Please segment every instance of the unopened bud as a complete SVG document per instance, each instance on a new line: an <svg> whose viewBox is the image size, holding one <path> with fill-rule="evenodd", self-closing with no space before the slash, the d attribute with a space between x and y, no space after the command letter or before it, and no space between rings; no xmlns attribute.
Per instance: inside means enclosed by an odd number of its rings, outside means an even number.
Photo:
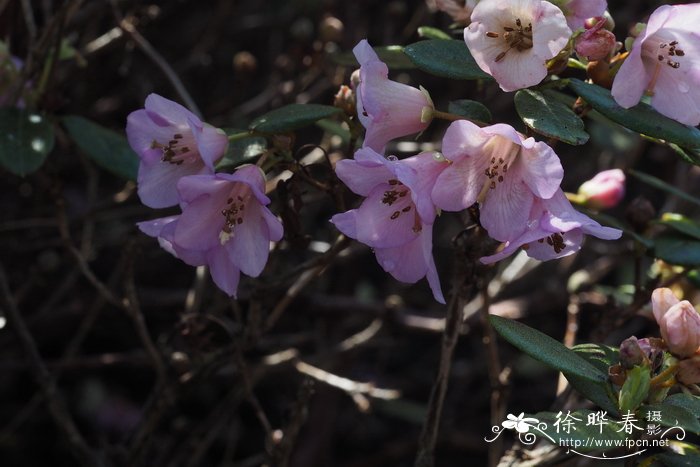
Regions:
<svg viewBox="0 0 700 467"><path fill-rule="evenodd" d="M606 29L598 28L600 29L590 29L582 34L576 39L575 48L577 55L590 61L604 60L611 56L616 46L616 39L614 34Z"/></svg>
<svg viewBox="0 0 700 467"><path fill-rule="evenodd" d="M593 17L588 19L584 22L584 28L588 30L592 28L598 24L602 20L604 21L603 28L610 31L613 31L615 27L615 23L610 13L606 10L602 16Z"/></svg>
<svg viewBox="0 0 700 467"><path fill-rule="evenodd" d="M329 16L322 20L319 26L319 35L321 40L325 42L340 42L343 36L344 26L342 22L336 17Z"/></svg>
<svg viewBox="0 0 700 467"><path fill-rule="evenodd" d="M619 169L613 169L600 172L591 179L582 184L579 189L578 193L589 207L596 209L608 209L616 206L624 196L625 192L625 174Z"/></svg>
<svg viewBox="0 0 700 467"><path fill-rule="evenodd" d="M634 199L628 206L625 212L625 218L634 228L638 232L643 232L651 221L656 217L656 211L650 201L641 196Z"/></svg>
<svg viewBox="0 0 700 467"><path fill-rule="evenodd" d="M334 97L334 106L339 108L343 110L346 114L351 116L356 114L356 104L355 95L353 91L350 87L345 85L341 85L338 91Z"/></svg>
<svg viewBox="0 0 700 467"><path fill-rule="evenodd" d="M638 340L635 336L631 336L620 344L619 352L621 365L626 369L630 369L635 366L643 364L647 359L644 351L639 344Z"/></svg>
<svg viewBox="0 0 700 467"><path fill-rule="evenodd" d="M661 318L658 323L661 331L661 334L671 353L680 357L688 357L694 354L700 346L700 316L690 302L684 300L672 306Z"/></svg>

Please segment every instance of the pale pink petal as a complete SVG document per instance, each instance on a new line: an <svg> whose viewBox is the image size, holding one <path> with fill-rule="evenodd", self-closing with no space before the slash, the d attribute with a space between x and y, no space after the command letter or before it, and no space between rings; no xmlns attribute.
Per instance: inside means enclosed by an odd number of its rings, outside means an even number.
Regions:
<svg viewBox="0 0 700 467"><path fill-rule="evenodd" d="M464 158L448 166L438 177L432 192L431 197L435 205L444 211L460 211L467 208L476 202L478 196L487 180L484 174L489 162L486 158L475 156Z"/></svg>
<svg viewBox="0 0 700 467"><path fill-rule="evenodd" d="M263 270L269 256L270 234L266 224L262 218L261 210L266 208L255 202L251 202L246 205L242 223L235 226L231 232L231 236L224 246L229 253L230 258L243 273L252 277L257 277Z"/></svg>
<svg viewBox="0 0 700 467"><path fill-rule="evenodd" d="M652 310L657 323L660 323L662 318L668 311L671 307L681 302L669 288L657 288L652 293Z"/></svg>
<svg viewBox="0 0 700 467"><path fill-rule="evenodd" d="M533 30L533 51L538 58L545 61L555 57L567 44L572 33L562 12L558 7L546 1L540 1L536 12L532 22Z"/></svg>
<svg viewBox="0 0 700 467"><path fill-rule="evenodd" d="M180 199L186 203L190 203L202 196L222 196L221 192L228 192L230 189L230 182L222 178L220 173L216 175L204 174L185 177L180 178L177 183L177 187Z"/></svg>
<svg viewBox="0 0 700 467"><path fill-rule="evenodd" d="M267 205L270 203L270 199L265 195L265 176L263 171L256 165L247 164L239 167L233 174L221 173L217 173L217 178L223 180L230 182L239 182L248 186L259 203L263 205Z"/></svg>
<svg viewBox="0 0 700 467"><path fill-rule="evenodd" d="M413 229L416 224L416 212L408 190L404 188L403 190L397 189L397 185L384 184L377 186L363 202L357 211L357 217L359 221L356 227L357 240L374 248L384 248L400 246L412 240L417 236ZM386 192L397 191L408 192L403 197L399 196L391 203L385 202Z"/></svg>
<svg viewBox="0 0 700 467"><path fill-rule="evenodd" d="M648 83L651 79L651 73L654 70L647 70L644 65L641 55L641 45L636 42L633 48L623 63L614 79L611 92L613 97L618 104L624 108L629 108L639 103Z"/></svg>
<svg viewBox="0 0 700 467"><path fill-rule="evenodd" d="M534 200L533 194L521 180L521 175L518 170L518 165L514 165L502 182L496 184L495 188L490 190L480 210L480 220L482 225L488 232L491 237L500 241L507 241L517 237L527 228L527 223Z"/></svg>
<svg viewBox="0 0 700 467"><path fill-rule="evenodd" d="M559 232L565 247L558 251L545 240L541 242L538 240L529 243L526 252L528 256L541 261L546 261L561 258L572 254L580 250L584 238L583 231L577 228L566 232Z"/></svg>
<svg viewBox="0 0 700 467"><path fill-rule="evenodd" d="M466 120L459 120L450 124L443 137L442 144L442 151L444 156L451 161L455 162L464 157L470 157L475 155L486 144L491 135L473 123Z"/></svg>
<svg viewBox="0 0 700 467"><path fill-rule="evenodd" d="M357 208L343 213L335 214L329 221L334 224L336 228L349 238L357 239L357 225L358 221L357 216Z"/></svg>
<svg viewBox="0 0 700 467"><path fill-rule="evenodd" d="M199 154L207 167L214 171L214 167L217 162L222 159L226 151L228 144L228 138L224 131L207 124L189 118L188 123L194 136Z"/></svg>
<svg viewBox="0 0 700 467"><path fill-rule="evenodd" d="M210 268L210 274L215 284L228 295L236 298L238 285L240 280L240 271L223 248L217 248L209 251L207 255L207 262Z"/></svg>
<svg viewBox="0 0 700 467"><path fill-rule="evenodd" d="M436 183L438 177L449 165L445 160L440 161L435 159L435 153L431 152L425 152L394 163L393 166L396 166L396 174L398 179L411 190L411 197L424 223L432 223L436 215L436 209L431 194Z"/></svg>
<svg viewBox="0 0 700 467"><path fill-rule="evenodd" d="M563 9L569 26L573 30L574 30L584 27L585 20L594 17L598 17L603 15L607 7L607 0L569 0ZM556 4L558 2L552 2Z"/></svg>
<svg viewBox="0 0 700 467"><path fill-rule="evenodd" d="M180 104L162 97L162 96L152 93L147 96L145 103L145 108L158 114L166 118L173 123L180 125L186 125L189 118L201 123L199 118Z"/></svg>
<svg viewBox="0 0 700 467"><path fill-rule="evenodd" d="M229 190L227 185L219 185L218 189L209 193L205 193L195 198L189 202L181 215L175 231L174 242L184 248L201 251L207 250L218 246L221 242L219 234L224 226L225 218L222 214L222 210L226 207Z"/></svg>
<svg viewBox="0 0 700 467"><path fill-rule="evenodd" d="M559 187L563 179L564 171L560 161L558 157L551 147L541 142L537 142L532 149L523 149L520 154L519 158L524 167L521 173L524 181L536 196L546 199L552 197Z"/></svg>
<svg viewBox="0 0 700 467"><path fill-rule="evenodd" d="M284 231L283 230L283 225L279 219L267 208L262 208L262 216L265 223L267 227L269 234L269 240L277 242L283 238Z"/></svg>
<svg viewBox="0 0 700 467"><path fill-rule="evenodd" d="M379 184L386 184L389 180L394 178L392 172L383 165L379 166L360 163L354 160L345 159L338 162L335 167L336 173L338 177L350 190L359 195L366 196ZM366 147L365 150L372 151Z"/></svg>
<svg viewBox="0 0 700 467"><path fill-rule="evenodd" d="M172 138L174 133L178 131L177 127L157 125L145 110L141 109L130 113L127 118L126 132L128 141L133 150L141 157L144 152L153 151L159 160L162 154L162 150L158 149L154 150L152 147L154 141L159 142L166 142Z"/></svg>
<svg viewBox="0 0 700 467"><path fill-rule="evenodd" d="M144 161L140 164L137 178L138 184L137 192L142 203L147 206L153 208L163 208L173 206L179 203L179 197L177 189L177 182L183 177L202 174L209 173L209 169L200 161L186 162L180 165L157 161L148 164Z"/></svg>
<svg viewBox="0 0 700 467"><path fill-rule="evenodd" d="M660 113L681 123L692 126L700 125L700 69L696 67L689 70L683 70L673 69L667 66L662 66L659 78L654 89L654 94L650 104ZM690 63L684 62L681 66L686 65L686 69ZM700 65L700 61L696 64Z"/></svg>

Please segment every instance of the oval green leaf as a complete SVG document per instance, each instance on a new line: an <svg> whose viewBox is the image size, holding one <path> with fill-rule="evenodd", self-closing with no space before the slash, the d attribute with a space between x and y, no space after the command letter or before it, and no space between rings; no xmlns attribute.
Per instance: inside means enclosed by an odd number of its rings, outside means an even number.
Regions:
<svg viewBox="0 0 700 467"><path fill-rule="evenodd" d="M83 117L71 115L63 118L62 123L77 146L100 166L116 175L128 180L136 180L139 166L139 157L131 148L124 136L116 132L103 127Z"/></svg>
<svg viewBox="0 0 700 467"><path fill-rule="evenodd" d="M603 372L558 341L536 330L516 321L492 315L490 321L496 331L506 340L530 356L561 372L574 375L586 380L597 382L607 382L607 373Z"/></svg>
<svg viewBox="0 0 700 467"><path fill-rule="evenodd" d="M227 128L224 130L228 136L235 135L238 137L229 143L223 158L216 164L216 169L219 170L225 167L235 167L242 164L251 162L249 160L261 155L267 148L267 139L247 133L247 130Z"/></svg>
<svg viewBox="0 0 700 467"><path fill-rule="evenodd" d="M695 415L690 411L684 407L670 404L656 404L652 405L646 405L641 407L641 411L645 416L648 412L653 411L660 412L661 418L659 424L668 427L680 426L686 430L696 434L700 433L700 423Z"/></svg>
<svg viewBox="0 0 700 467"><path fill-rule="evenodd" d="M697 267L700 263L700 241L673 233L661 235L654 240L654 253L657 258L661 259L670 264L682 266Z"/></svg>
<svg viewBox="0 0 700 467"><path fill-rule="evenodd" d="M15 108L0 109L0 164L9 171L20 176L24 176L39 169L54 146L54 133L53 128L45 116L37 113Z"/></svg>
<svg viewBox="0 0 700 467"><path fill-rule="evenodd" d="M683 408L697 418L700 418L700 397L682 393L678 393L667 397L663 402L664 405L672 405Z"/></svg>
<svg viewBox="0 0 700 467"><path fill-rule="evenodd" d="M635 170L630 169L626 172L644 183L678 197L694 204L700 206L700 199L693 196L678 188L655 177Z"/></svg>
<svg viewBox="0 0 700 467"><path fill-rule="evenodd" d="M591 84L572 78L569 82L569 87L586 101L596 110L610 119L638 133L657 138L688 148L700 148L700 129L684 125L660 114L648 104L641 103L629 109L625 109L618 105L612 97L610 91L599 86Z"/></svg>
<svg viewBox="0 0 700 467"><path fill-rule="evenodd" d="M291 104L271 111L257 118L250 124L249 129L259 132L268 133L282 133L296 130L313 124L317 121L322 119L327 118L340 112L340 108L325 105L315 104Z"/></svg>
<svg viewBox="0 0 700 467"><path fill-rule="evenodd" d="M679 232L694 238L700 240L700 224L680 214L674 213L664 213L659 223L667 226Z"/></svg>
<svg viewBox="0 0 700 467"><path fill-rule="evenodd" d="M516 93L514 100L517 111L524 124L536 132L548 137L553 138L572 145L582 145L588 141L589 136L584 130L584 123L573 111L570 107L544 93L531 90L521 90Z"/></svg>
<svg viewBox="0 0 700 467"><path fill-rule="evenodd" d="M464 41L460 40L453 40L431 39L411 44L405 47L404 52L418 68L431 74L445 78L470 80L477 79L491 79L490 75L481 70L472 57Z"/></svg>
<svg viewBox="0 0 700 467"><path fill-rule="evenodd" d="M448 112L465 117L471 120L474 120L485 123L490 123L492 120L492 116L488 108L479 102L471 100L464 99L460 100L452 101L448 103Z"/></svg>

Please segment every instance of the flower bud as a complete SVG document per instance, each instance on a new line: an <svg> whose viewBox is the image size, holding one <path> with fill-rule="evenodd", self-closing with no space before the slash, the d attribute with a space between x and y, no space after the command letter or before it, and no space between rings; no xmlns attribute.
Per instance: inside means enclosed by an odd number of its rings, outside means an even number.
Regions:
<svg viewBox="0 0 700 467"><path fill-rule="evenodd" d="M616 46L616 39L614 34L606 29L601 28L605 23L602 21L597 25L577 37L575 44L575 48L577 55L591 61L604 60L611 56Z"/></svg>
<svg viewBox="0 0 700 467"><path fill-rule="evenodd" d="M616 206L624 196L625 190L625 175L619 168L605 171L599 173L590 180L581 185L578 192L584 201L589 207L597 209L608 209Z"/></svg>
<svg viewBox="0 0 700 467"><path fill-rule="evenodd" d="M674 305L664 314L660 317L659 324L661 334L671 353L681 357L688 357L694 354L700 346L700 316L690 302L684 300Z"/></svg>
<svg viewBox="0 0 700 467"><path fill-rule="evenodd" d="M646 359L646 354L639 344L638 340L634 335L624 340L620 345L619 352L621 365L626 369L630 369L637 365L641 365Z"/></svg>

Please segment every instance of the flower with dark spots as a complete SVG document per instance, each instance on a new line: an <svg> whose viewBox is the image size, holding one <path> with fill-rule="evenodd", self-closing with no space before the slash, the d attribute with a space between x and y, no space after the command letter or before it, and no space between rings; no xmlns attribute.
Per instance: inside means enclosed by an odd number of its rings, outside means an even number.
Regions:
<svg viewBox="0 0 700 467"><path fill-rule="evenodd" d="M381 267L399 281L414 283L426 276L436 301L445 303L432 254L432 230L437 211L429 195L439 173L447 167L447 163L434 153L426 152L403 160L387 159L367 147L356 152L354 160L341 160L336 167L337 176L354 192L365 197L360 207L334 216L331 221L342 233L373 248L376 257Z"/></svg>
<svg viewBox="0 0 700 467"><path fill-rule="evenodd" d="M181 105L155 94L150 94L146 99L145 108L133 112L128 116L126 130L129 143L140 158L138 174L138 194L144 204L153 208L162 208L176 205L179 201L177 186L178 180L184 176L200 174L213 174L215 164L223 157L229 140L223 131L205 123Z"/></svg>

